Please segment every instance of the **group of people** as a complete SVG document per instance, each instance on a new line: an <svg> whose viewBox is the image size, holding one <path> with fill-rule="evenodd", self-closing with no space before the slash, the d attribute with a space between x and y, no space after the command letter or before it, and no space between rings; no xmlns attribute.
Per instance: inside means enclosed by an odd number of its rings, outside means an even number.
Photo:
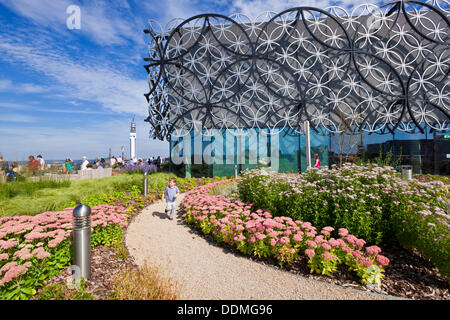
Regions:
<svg viewBox="0 0 450 320"><path fill-rule="evenodd" d="M154 158L151 156L152 157L148 158L147 162L149 165L153 165L152 164L157 166L157 168L160 168L163 163L167 161L167 158L164 158L164 159L160 156Z"/></svg>
<svg viewBox="0 0 450 320"><path fill-rule="evenodd" d="M129 162L141 165L144 163L143 159L139 157L128 160L126 156L122 157L111 156L109 161L109 165L114 168L117 167L121 167L125 166ZM99 160L97 156L93 162L94 163L90 163L85 156L82 159L82 163L80 169L81 170L101 169L104 168L107 162L103 157ZM159 168L167 159L160 156L153 158L154 157L147 158L147 163L151 165L152 164ZM64 169L67 174L70 174L73 170L73 161L70 157L65 159Z"/></svg>
<svg viewBox="0 0 450 320"><path fill-rule="evenodd" d="M98 157L96 157L92 164L88 161L86 156L85 155L82 159L82 163L80 169L81 170L82 170L103 169L105 165L106 161L104 158L98 159ZM64 169L66 173L66 174L70 174L73 170L73 161L70 157L65 159Z"/></svg>
<svg viewBox="0 0 450 320"><path fill-rule="evenodd" d="M10 167L7 161L4 160L3 156L0 156L0 177L6 177L6 181L15 181L23 179L18 162L12 162ZM40 175L44 175L45 165L45 161L42 156L43 155L39 155L35 158L32 154L28 158L27 168L26 168L28 172L34 176Z"/></svg>

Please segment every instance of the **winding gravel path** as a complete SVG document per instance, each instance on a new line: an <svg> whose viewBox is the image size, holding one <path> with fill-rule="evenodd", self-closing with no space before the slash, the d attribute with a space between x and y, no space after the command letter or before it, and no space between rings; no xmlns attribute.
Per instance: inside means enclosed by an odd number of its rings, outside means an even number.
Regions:
<svg viewBox="0 0 450 320"><path fill-rule="evenodd" d="M226 299L233 300L237 299L294 300L306 299L311 300L327 299L331 300L356 299L360 300L387 299L394 297L377 295L301 277L297 275L255 262L247 258L237 256L225 249L211 244L206 240L196 234L184 222L180 211L172 222L164 213L165 206L161 200L145 208L129 225L126 234L126 244L131 255L139 266L146 260L153 264L161 265L170 277L182 285L181 299L204 299L211 300ZM180 194L178 202L179 207L185 194Z"/></svg>

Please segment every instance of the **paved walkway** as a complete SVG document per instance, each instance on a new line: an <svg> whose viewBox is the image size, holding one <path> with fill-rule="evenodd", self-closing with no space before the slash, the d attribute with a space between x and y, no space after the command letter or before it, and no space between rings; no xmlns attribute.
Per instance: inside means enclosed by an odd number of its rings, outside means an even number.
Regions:
<svg viewBox="0 0 450 320"><path fill-rule="evenodd" d="M367 300L393 298L342 287L305 278L258 263L244 257L238 257L217 245L213 245L201 237L192 232L191 228L185 224L180 211L174 220L170 221L164 213L165 205L159 200L143 210L128 227L126 235L126 245L138 265L142 265L145 260L163 267L171 278L182 284L181 299L205 299L209 300L222 299L259 299L276 300L281 299L294 300L309 299L313 300L326 299L338 300L349 299ZM179 206L184 194L180 194Z"/></svg>

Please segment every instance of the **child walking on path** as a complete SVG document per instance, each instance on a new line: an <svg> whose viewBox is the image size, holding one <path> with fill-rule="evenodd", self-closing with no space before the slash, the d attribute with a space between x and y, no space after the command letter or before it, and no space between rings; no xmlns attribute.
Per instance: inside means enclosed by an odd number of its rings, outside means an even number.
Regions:
<svg viewBox="0 0 450 320"><path fill-rule="evenodd" d="M169 184L165 189L162 198L163 202L165 200L167 205L165 211L167 215L169 211L171 211L169 218L171 221L174 218L176 210L176 199L179 193L179 189L176 185L176 178L170 178L169 183Z"/></svg>

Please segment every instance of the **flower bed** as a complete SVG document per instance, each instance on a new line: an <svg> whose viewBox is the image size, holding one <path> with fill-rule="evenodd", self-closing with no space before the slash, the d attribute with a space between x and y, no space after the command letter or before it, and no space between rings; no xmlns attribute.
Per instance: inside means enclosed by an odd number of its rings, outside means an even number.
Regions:
<svg viewBox="0 0 450 320"><path fill-rule="evenodd" d="M329 275L337 269L338 264L345 264L351 271L355 271L363 284L370 283L380 285L385 266L389 265L389 260L380 254L381 250L378 246L363 247L366 243L363 239L359 239L343 228L339 230L339 239L330 237L330 233L335 229L327 225L320 232L309 222L294 220L290 217L274 217L265 209L252 210L253 205L219 195L208 195L219 181L197 188L188 192L183 200L184 216L187 223L192 224L200 228L204 234L211 234L217 241L229 243L245 254L251 254L261 257L274 257L282 264L286 263L291 264L301 255L306 255L311 272Z"/></svg>
<svg viewBox="0 0 450 320"><path fill-rule="evenodd" d="M435 181L423 183L418 181L403 181L392 167L345 165L342 169L324 170L313 169L302 175L274 174L266 174L256 170L246 171L239 185L239 195L242 200L254 203L256 208L268 209L274 215L285 215L295 219L311 221L318 229L331 224L335 229L346 228L355 236L363 238L369 243L377 244L398 242L405 248L418 250L423 257L430 259L439 270L442 277L448 281L450 276L450 217L446 211L448 207L448 188L440 181Z"/></svg>
<svg viewBox="0 0 450 320"><path fill-rule="evenodd" d="M71 262L71 253L70 238L73 225L73 208L67 208L62 211L54 212L46 212L33 216L16 216L0 218L0 299L26 299L35 294L35 289L43 284L45 280L57 274ZM122 227L127 225L127 216L126 209L121 206L99 205L92 208L91 225L93 229L91 234L92 246L103 244L108 245L116 239L121 237Z"/></svg>

